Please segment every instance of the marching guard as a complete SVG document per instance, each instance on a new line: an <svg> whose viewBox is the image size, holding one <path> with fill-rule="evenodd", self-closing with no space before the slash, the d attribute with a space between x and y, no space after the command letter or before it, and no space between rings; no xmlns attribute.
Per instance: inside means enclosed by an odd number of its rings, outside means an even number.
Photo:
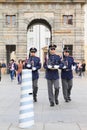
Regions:
<svg viewBox="0 0 87 130"><path fill-rule="evenodd" d="M71 91L73 83L73 77L72 66L76 65L76 63L74 61L73 57L69 55L70 51L69 48L64 48L63 55L64 53L63 58L63 65L64 65L61 71L61 75L62 85L63 96L66 103L67 102L71 101L71 96L70 98L71 92Z"/></svg>
<svg viewBox="0 0 87 130"><path fill-rule="evenodd" d="M54 106L54 101L57 106L59 103L58 99L59 91L59 75L58 68L62 67L61 64L61 60L60 56L55 54L55 50L57 46L55 45L49 45L48 54L45 60L44 65L43 65L46 70L46 76L48 87L48 94L50 105L50 106ZM53 89L53 84L54 86L54 92Z"/></svg>
<svg viewBox="0 0 87 130"><path fill-rule="evenodd" d="M35 54L37 51L37 49L32 47L33 48L30 48L29 56L28 60L26 64L26 68L31 69L32 69L32 78L33 92L33 98L34 102L37 102L37 98L38 86L38 81L39 75L38 71L41 67L41 65L40 58L35 55Z"/></svg>

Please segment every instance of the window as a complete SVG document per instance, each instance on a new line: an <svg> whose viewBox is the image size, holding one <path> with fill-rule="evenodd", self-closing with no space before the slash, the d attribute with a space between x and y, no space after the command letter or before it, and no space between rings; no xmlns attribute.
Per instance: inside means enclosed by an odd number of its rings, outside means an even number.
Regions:
<svg viewBox="0 0 87 130"><path fill-rule="evenodd" d="M10 16L8 15L6 15L6 24L10 24Z"/></svg>
<svg viewBox="0 0 87 130"><path fill-rule="evenodd" d="M63 22L64 24L73 25L73 15L63 15Z"/></svg>
<svg viewBox="0 0 87 130"><path fill-rule="evenodd" d="M16 16L14 14L12 17L12 24L15 25L16 23Z"/></svg>
<svg viewBox="0 0 87 130"><path fill-rule="evenodd" d="M16 15L6 15L6 24L9 25L15 25L16 23Z"/></svg>
<svg viewBox="0 0 87 130"><path fill-rule="evenodd" d="M73 54L73 45L64 45L64 48L69 48L70 52L71 57Z"/></svg>

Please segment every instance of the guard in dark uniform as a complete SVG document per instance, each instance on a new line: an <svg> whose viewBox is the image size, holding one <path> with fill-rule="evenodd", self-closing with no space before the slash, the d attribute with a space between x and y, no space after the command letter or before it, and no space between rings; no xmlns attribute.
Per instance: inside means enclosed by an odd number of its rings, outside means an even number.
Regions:
<svg viewBox="0 0 87 130"><path fill-rule="evenodd" d="M38 86L38 81L39 75L38 71L41 67L41 65L40 58L36 56L35 55L36 51L37 53L37 49L35 48L30 48L29 57L29 58L26 64L26 68L31 69L32 69L32 77L33 91L33 98L34 102L37 102L37 98Z"/></svg>
<svg viewBox="0 0 87 130"><path fill-rule="evenodd" d="M70 48L64 48L63 65L64 63L64 65L61 71L62 86L63 95L65 100L65 102L67 102L71 101L71 96L70 98L72 86L73 84L73 80L72 82L73 77L72 66L76 65L72 56L69 55L70 50L68 49Z"/></svg>
<svg viewBox="0 0 87 130"><path fill-rule="evenodd" d="M55 45L50 45L49 47L48 54L46 58L44 63L44 67L46 70L46 76L48 87L48 94L50 105L50 106L54 106L54 102L55 100L55 104L58 105L59 103L58 99L59 91L59 76L58 69L61 65L60 62L61 64L61 60L60 56L59 56L55 54L55 50L57 46ZM53 84L54 86L54 92L53 89Z"/></svg>

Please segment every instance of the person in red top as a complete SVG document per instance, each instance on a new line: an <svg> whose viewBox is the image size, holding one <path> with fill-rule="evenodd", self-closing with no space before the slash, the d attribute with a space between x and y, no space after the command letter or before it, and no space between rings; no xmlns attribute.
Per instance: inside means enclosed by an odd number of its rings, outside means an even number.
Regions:
<svg viewBox="0 0 87 130"><path fill-rule="evenodd" d="M18 84L21 84L22 82L22 74L23 64L21 58L18 62L17 69L17 76Z"/></svg>

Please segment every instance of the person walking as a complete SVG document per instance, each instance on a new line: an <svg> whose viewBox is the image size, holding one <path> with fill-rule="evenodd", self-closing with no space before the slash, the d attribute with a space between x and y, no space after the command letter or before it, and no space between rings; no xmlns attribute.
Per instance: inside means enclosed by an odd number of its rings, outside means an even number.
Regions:
<svg viewBox="0 0 87 130"><path fill-rule="evenodd" d="M39 72L38 71L41 67L41 65L40 58L35 55L37 51L37 49L32 47L31 49L30 47L29 56L29 57L25 66L27 67L25 68L32 69L32 77L33 91L33 98L34 102L37 102L37 96L38 88L38 84Z"/></svg>
<svg viewBox="0 0 87 130"><path fill-rule="evenodd" d="M85 76L86 66L85 60L82 60L82 76Z"/></svg>
<svg viewBox="0 0 87 130"><path fill-rule="evenodd" d="M21 58L18 62L17 67L17 76L18 84L21 84L22 82L22 74L23 64Z"/></svg>
<svg viewBox="0 0 87 130"><path fill-rule="evenodd" d="M1 71L2 65L0 61L0 63L0 83L1 81Z"/></svg>
<svg viewBox="0 0 87 130"><path fill-rule="evenodd" d="M79 72L79 76L82 76L82 61L80 61L78 65Z"/></svg>
<svg viewBox="0 0 87 130"><path fill-rule="evenodd" d="M46 72L46 76L48 88L48 95L51 108L53 105L54 107L54 101L57 106L59 103L58 99L59 91L59 75L58 68L62 67L61 66L61 59L59 55L56 55L55 51L57 47L55 44L53 45L49 45L48 55L45 59L43 67L45 68ZM54 89L53 91L53 87L54 85Z"/></svg>
<svg viewBox="0 0 87 130"><path fill-rule="evenodd" d="M70 98L71 92L71 91L73 83L73 78L72 65L75 66L76 65L72 56L69 55L70 51L69 48L64 48L64 52L63 61L62 61L64 65L61 71L61 75L62 85L63 96L66 103L67 102L71 101L71 96Z"/></svg>
<svg viewBox="0 0 87 130"><path fill-rule="evenodd" d="M3 61L1 65L2 65L1 72L2 74L6 74L6 63Z"/></svg>
<svg viewBox="0 0 87 130"><path fill-rule="evenodd" d="M13 81L16 68L17 67L15 63L14 64L14 59L11 59L9 64L8 65L10 75L11 79L11 81Z"/></svg>

